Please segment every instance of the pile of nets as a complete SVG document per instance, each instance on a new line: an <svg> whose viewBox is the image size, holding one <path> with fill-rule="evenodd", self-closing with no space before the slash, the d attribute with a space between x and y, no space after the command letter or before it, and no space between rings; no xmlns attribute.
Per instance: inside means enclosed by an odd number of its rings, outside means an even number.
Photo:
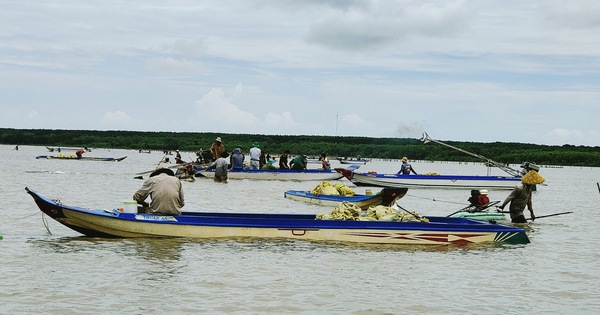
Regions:
<svg viewBox="0 0 600 315"><path fill-rule="evenodd" d="M379 221L402 222L416 221L417 222L429 222L429 219L419 216L416 212L407 210L398 211L392 207L389 207L381 205L369 207L364 216L360 207L348 202L340 202L338 206L329 213L325 214L318 214L316 217L317 220L344 220L367 221Z"/></svg>
<svg viewBox="0 0 600 315"><path fill-rule="evenodd" d="M336 184L334 185L327 181L323 181L310 191L310 193L317 196L320 195L348 196L354 196L355 192L342 183Z"/></svg>

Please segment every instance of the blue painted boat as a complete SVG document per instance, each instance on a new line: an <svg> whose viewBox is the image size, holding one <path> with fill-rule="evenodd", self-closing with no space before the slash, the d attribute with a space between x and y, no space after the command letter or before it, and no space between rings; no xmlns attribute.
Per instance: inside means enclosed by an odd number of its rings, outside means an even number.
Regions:
<svg viewBox="0 0 600 315"><path fill-rule="evenodd" d="M335 207L341 202L349 202L365 210L371 206L383 205L388 206L404 196L409 189L404 188L385 188L375 194L357 194L352 196L332 195L328 195L324 194L316 195L308 191L289 190L284 193L284 197L288 199L310 203L325 206Z"/></svg>
<svg viewBox="0 0 600 315"><path fill-rule="evenodd" d="M370 172L359 172L337 168L335 170L342 174L354 184L358 186L411 188L474 189L504 190L513 189L521 183L521 178L512 176L481 176L459 175L417 175L395 174L381 174Z"/></svg>
<svg viewBox="0 0 600 315"><path fill-rule="evenodd" d="M89 209L81 207L64 205L58 201L44 197L29 189L25 188L42 212L67 227L84 235L94 237L184 237L207 238L243 238L291 239L315 241L391 244L422 245L489 243L512 243L519 244L530 243L524 229L511 226L461 218L437 217L427 217L429 222L409 222L334 220L318 220L315 214L224 213L214 212L187 212L174 216L164 216L149 214L125 213L115 209Z"/></svg>

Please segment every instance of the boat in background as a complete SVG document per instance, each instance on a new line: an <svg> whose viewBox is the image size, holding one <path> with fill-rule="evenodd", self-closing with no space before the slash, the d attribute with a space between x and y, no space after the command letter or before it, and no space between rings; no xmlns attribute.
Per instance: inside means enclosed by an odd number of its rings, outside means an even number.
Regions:
<svg viewBox="0 0 600 315"><path fill-rule="evenodd" d="M361 157L355 158L344 158L338 157L339 162L342 164L361 165L365 165L368 161L368 160L360 158Z"/></svg>
<svg viewBox="0 0 600 315"><path fill-rule="evenodd" d="M50 147L46 146L46 147L49 152L53 152L55 151L60 153L62 151L76 151L82 148L74 147L59 147L61 146L55 147ZM91 152L91 150L86 147L83 149L87 152Z"/></svg>
<svg viewBox="0 0 600 315"><path fill-rule="evenodd" d="M205 238L243 238L288 239L315 241L409 245L462 245L478 243L505 243L524 244L530 242L524 230L518 227L461 218L439 217L425 217L430 222L414 221L402 222L354 220L321 220L314 214L233 213L211 212L184 212L180 215L162 215L122 212L118 209L91 209L63 204L59 201L44 197L26 187L25 189L31 196L41 211L63 225L88 237L182 237Z"/></svg>
<svg viewBox="0 0 600 315"><path fill-rule="evenodd" d="M118 162L123 160L128 156L118 157L120 158L100 157L80 157L80 158L75 155L70 155L60 154L55 156L49 155L41 155L36 157L36 159L52 159L73 160L94 161L111 161Z"/></svg>
<svg viewBox="0 0 600 315"><path fill-rule="evenodd" d="M372 206L382 205L389 206L393 204L397 200L403 197L409 189L403 188L385 188L376 194L356 194L352 196L332 195L321 194L316 195L308 191L289 190L284 193L284 197L288 199L305 202L318 205L335 207L341 202L349 202L365 210Z"/></svg>
<svg viewBox="0 0 600 315"><path fill-rule="evenodd" d="M387 187L406 188L434 188L449 189L475 189L504 190L513 189L520 184L520 177L494 176L478 176L456 175L417 175L395 174L380 174L373 172L358 172L339 168L334 169L357 186Z"/></svg>
<svg viewBox="0 0 600 315"><path fill-rule="evenodd" d="M281 169L269 169L251 170L230 170L227 174L228 179L240 179L263 180L300 181L312 181L335 180L342 178L342 175L334 170L325 170L313 169L303 170ZM202 169L196 172L196 176L211 178L215 178L215 170L213 169L208 170Z"/></svg>
<svg viewBox="0 0 600 315"><path fill-rule="evenodd" d="M482 205L470 205L459 210L447 216L450 217L465 218L477 220L490 221L503 221L507 219L505 212L495 211L490 211L490 208L497 205L501 201L491 201L487 203Z"/></svg>

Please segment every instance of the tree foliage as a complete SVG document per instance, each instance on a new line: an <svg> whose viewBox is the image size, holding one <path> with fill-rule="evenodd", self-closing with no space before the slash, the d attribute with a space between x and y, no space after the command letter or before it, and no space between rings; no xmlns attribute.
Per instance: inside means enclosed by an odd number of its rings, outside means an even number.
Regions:
<svg viewBox="0 0 600 315"><path fill-rule="evenodd" d="M246 154L253 142L259 142L266 153L277 156L287 149L294 154L318 155L324 152L330 157L357 157L391 159L401 159L404 155L414 160L449 161L481 161L477 158L436 143L425 144L417 139L401 138L378 138L329 136L242 134L231 134L176 132L103 131L85 130L10 129L0 129L0 143L14 145L27 145L102 148L156 150L168 150L197 151L201 149L208 149L216 137L221 137L228 152L239 146ZM600 166L600 147L566 145L560 146L497 142L491 143L463 142L448 141L447 144L491 159L498 162L516 164L526 161L549 165Z"/></svg>

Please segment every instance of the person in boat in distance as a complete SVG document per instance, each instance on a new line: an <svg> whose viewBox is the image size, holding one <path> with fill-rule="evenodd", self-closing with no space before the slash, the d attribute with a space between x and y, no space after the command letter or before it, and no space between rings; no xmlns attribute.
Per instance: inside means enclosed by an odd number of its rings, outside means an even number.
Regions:
<svg viewBox="0 0 600 315"><path fill-rule="evenodd" d="M210 148L211 153L212 151L213 157L213 161L221 157L221 154L225 151L225 147L222 141L221 137L217 137L211 145Z"/></svg>
<svg viewBox="0 0 600 315"><path fill-rule="evenodd" d="M144 182L141 188L133 194L133 199L137 201L143 207L137 212L146 213L150 213L160 215L177 215L181 214L181 210L184 205L184 196L181 182L170 169L163 168L157 170L150 174L150 178ZM150 195L151 201L149 205L145 200Z"/></svg>
<svg viewBox="0 0 600 315"><path fill-rule="evenodd" d="M326 156L326 153L321 153L319 160L321 164L321 168L324 170L330 170L331 168L329 160Z"/></svg>
<svg viewBox="0 0 600 315"><path fill-rule="evenodd" d="M402 174L409 175L411 172L417 175L416 171L415 171L410 163L408 163L408 159L407 157L403 157L402 160L402 164L400 169L398 173L396 174Z"/></svg>
<svg viewBox="0 0 600 315"><path fill-rule="evenodd" d="M75 152L75 153L78 159L82 158L82 156L85 152L85 150L84 149L80 149Z"/></svg>

